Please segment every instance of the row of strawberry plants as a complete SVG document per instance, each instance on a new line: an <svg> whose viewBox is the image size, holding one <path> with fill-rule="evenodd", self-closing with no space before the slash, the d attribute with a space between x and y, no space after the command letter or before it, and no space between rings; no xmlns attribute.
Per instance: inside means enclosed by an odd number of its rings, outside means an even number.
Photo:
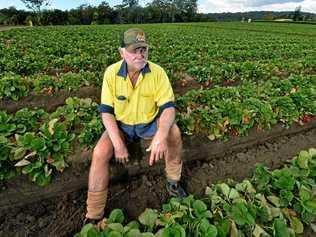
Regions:
<svg viewBox="0 0 316 237"><path fill-rule="evenodd" d="M302 151L287 165L280 169L272 171L262 165L257 165L253 177L238 183L232 180L215 184L206 188L205 197L198 199L191 195L183 199L171 198L167 203L162 205L161 211L148 208L139 216L138 220L133 220L126 224L124 214L121 209L113 209L109 217L102 220L97 227L90 224L83 226L80 233L75 234L75 237L180 237L202 237L249 236L260 237L265 236L288 237L301 236L304 232L304 225L310 227L316 234L316 149L312 148L307 151Z"/></svg>
<svg viewBox="0 0 316 237"><path fill-rule="evenodd" d="M244 136L252 128L256 126L260 129L269 128L280 121L287 126L291 125L293 122L306 123L312 120L316 113L316 77L307 77L293 76L288 79L280 80L276 78L256 84L252 82L248 82L236 87L220 87L208 90L193 90L182 96L177 98L176 104L179 110L177 114L177 122L180 126L183 133L190 134L202 133L207 135L209 139L228 139L232 136ZM33 180L39 184L46 184L50 181L52 173L51 168L62 171L66 166L65 158L72 152L75 141L79 142L82 147L93 147L103 130L103 126L95 103L88 99L67 98L65 106L60 107L53 113L49 114L42 110L32 111L25 109L20 110L13 116L4 112L0 113L1 160L0 169L0 179L6 179L16 172L29 173Z"/></svg>
<svg viewBox="0 0 316 237"><path fill-rule="evenodd" d="M28 77L23 77L19 75L11 73L3 74L0 78L0 99L5 99L17 101L22 98L26 96L31 92L52 94L56 91L63 89L70 91L75 91L85 86L94 86L101 87L101 83L102 77L100 73L96 73L87 71L79 71L78 73L70 72L62 73L52 76L41 74L35 75Z"/></svg>
<svg viewBox="0 0 316 237"><path fill-rule="evenodd" d="M83 148L92 147L96 140L101 134L103 130L102 121L98 119L97 104L93 103L91 99L87 99L67 98L65 106L60 107L54 112L50 114L41 109L33 111L26 108L19 110L14 116L1 111L0 118L0 180L8 179L18 174L24 174L29 176L31 180L39 185L44 186L50 183L53 174L57 171L61 172L68 166L66 162L67 158L74 150L77 143Z"/></svg>
<svg viewBox="0 0 316 237"><path fill-rule="evenodd" d="M271 79L269 78L274 77L285 78L291 75L315 75L315 70L316 58L309 58L305 57L304 59L289 60L285 62L279 60L275 60L263 61L265 60L257 61L249 61L224 63L219 61L218 62L210 60L207 60L207 62L198 62L193 66L189 67L187 63L184 63L180 65L179 71L183 70L186 71L200 82L208 81L216 85L216 84L228 82L245 81L249 80L254 81Z"/></svg>
<svg viewBox="0 0 316 237"><path fill-rule="evenodd" d="M150 56L153 61L162 65L173 78L177 71L184 72L202 81L211 80L216 83L227 80L249 79L254 80L286 74L315 74L315 55L313 51L316 41L311 40L312 34L305 37L301 34L310 32L314 29L309 27L307 32L303 32L296 26L289 26L286 32L278 32L277 37L273 31L269 32L269 27L254 24L251 32L247 31L244 26L237 24L219 24L194 25L190 24L177 25L166 24L163 28L159 26L147 25L142 26L148 34L150 42ZM119 44L119 33L129 26L83 26L79 27L44 27L6 32L1 32L0 47L0 72L12 72L19 75L29 75L45 73L49 73L54 70L75 72L81 70L96 72L104 71L105 67L118 60L119 56L116 51ZM290 33L294 30L301 31L298 35ZM231 30L236 26L239 30Z"/></svg>
<svg viewBox="0 0 316 237"><path fill-rule="evenodd" d="M184 133L189 134L200 132L206 133L211 140L219 138L228 138L232 136L246 135L249 129L257 125L258 129L269 128L276 123L281 122L288 126L294 122L305 123L310 121L316 115L316 76L305 77L299 76L293 76L282 81L278 78L272 78L271 80L256 83L250 82L246 82L236 87L220 87L204 90L191 90L183 96L177 98L176 103L180 112L177 114L178 118L178 122Z"/></svg>
<svg viewBox="0 0 316 237"><path fill-rule="evenodd" d="M16 101L28 95L32 91L36 93L47 93L51 94L61 89L65 89L69 91L77 90L85 86L93 86L100 87L102 83L102 72L93 72L81 70L74 72L61 72L54 75L37 74L27 77L23 77L17 74L11 73L2 74L0 77L0 99L7 99ZM262 69L257 62L249 62L225 64L211 64L206 67L203 65L197 65L189 69L188 73L193 74L201 82L208 82L209 86L212 82L215 86L218 82L223 82L229 84L239 80L246 81L251 78L255 81L266 80L283 75L282 77L288 77L293 75L298 71L304 70L303 64L296 61L293 65L291 63L286 66L289 69L284 71L278 67L278 64L266 64ZM173 78L175 74L171 74L171 78ZM314 65L315 63L309 63Z"/></svg>

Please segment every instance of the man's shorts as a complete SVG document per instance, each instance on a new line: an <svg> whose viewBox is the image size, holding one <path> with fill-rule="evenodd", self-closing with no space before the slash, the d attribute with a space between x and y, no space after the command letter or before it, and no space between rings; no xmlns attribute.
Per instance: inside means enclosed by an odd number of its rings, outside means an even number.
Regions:
<svg viewBox="0 0 316 237"><path fill-rule="evenodd" d="M139 141L141 139L146 139L146 140L150 139L156 134L157 130L157 120L154 120L154 121L148 124L130 125L128 125L118 122L118 125L120 129L123 133L126 140L126 141L131 142Z"/></svg>

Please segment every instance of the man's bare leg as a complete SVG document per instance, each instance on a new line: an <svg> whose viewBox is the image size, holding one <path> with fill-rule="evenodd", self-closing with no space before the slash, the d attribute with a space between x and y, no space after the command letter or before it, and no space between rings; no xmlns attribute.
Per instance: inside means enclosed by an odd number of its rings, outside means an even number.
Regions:
<svg viewBox="0 0 316 237"><path fill-rule="evenodd" d="M86 218L93 219L100 219L103 215L106 202L109 182L109 162L113 155L113 146L109 136L106 130L102 135L94 149L93 152L89 175L88 190L87 207L87 211Z"/></svg>
<svg viewBox="0 0 316 237"><path fill-rule="evenodd" d="M186 193L183 189L179 184L180 178L181 180L182 164L182 143L181 132L177 125L173 124L169 132L168 138L167 143L168 141L168 151L167 156L165 160L166 167L165 169L168 183L167 184L167 189L170 194L174 196L180 197L184 197L188 195Z"/></svg>
<svg viewBox="0 0 316 237"><path fill-rule="evenodd" d="M174 181L179 181L181 177L182 159L182 143L181 134L180 130L176 124L175 125L174 123L170 129L167 140L168 147L168 151L166 159L166 170L167 178Z"/></svg>

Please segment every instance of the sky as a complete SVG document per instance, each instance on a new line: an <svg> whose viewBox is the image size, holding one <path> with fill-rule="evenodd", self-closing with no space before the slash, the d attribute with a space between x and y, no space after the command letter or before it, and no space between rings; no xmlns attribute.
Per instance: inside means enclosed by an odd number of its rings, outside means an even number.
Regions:
<svg viewBox="0 0 316 237"><path fill-rule="evenodd" d="M302 11L316 13L316 0L198 0L198 12L203 13L210 13L233 12L258 11L264 10L271 11L293 11L298 5L302 6ZM78 7L83 4L88 4L94 6L98 5L103 1L101 0L59 0L50 0L51 4L48 8L51 9L60 9L64 10ZM23 3L19 0L0 0L0 8L6 8L12 6L16 7L18 9L26 9ZM121 3L121 0L112 0L110 1L105 1L112 7ZM151 0L139 0L141 5L145 6Z"/></svg>

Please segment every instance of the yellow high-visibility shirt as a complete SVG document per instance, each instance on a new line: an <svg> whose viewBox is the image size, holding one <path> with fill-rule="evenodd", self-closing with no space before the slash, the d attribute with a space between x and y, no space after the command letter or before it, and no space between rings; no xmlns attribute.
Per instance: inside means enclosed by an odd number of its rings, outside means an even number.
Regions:
<svg viewBox="0 0 316 237"><path fill-rule="evenodd" d="M116 120L127 125L136 125L147 124L151 122L165 109L171 107L175 107L174 100L174 96L172 88L166 72L158 65L149 61L142 70L135 86L133 87L127 72L127 63L122 60L106 68L104 76L101 97L101 104L98 109L102 113L110 113L114 115Z"/></svg>

